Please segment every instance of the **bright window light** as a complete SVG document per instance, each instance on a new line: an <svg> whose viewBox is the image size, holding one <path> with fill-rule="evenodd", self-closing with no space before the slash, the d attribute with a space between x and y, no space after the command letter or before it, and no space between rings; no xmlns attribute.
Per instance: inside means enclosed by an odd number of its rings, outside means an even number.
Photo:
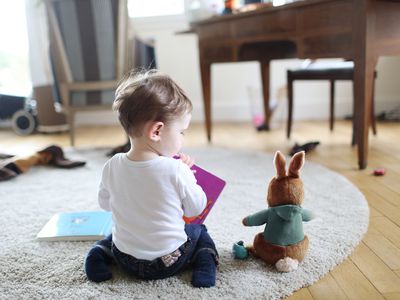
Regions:
<svg viewBox="0 0 400 300"><path fill-rule="evenodd" d="M13 1L0 1L0 88L0 93L9 94L15 94L25 96L30 92L31 84L29 71L28 46L28 41L25 12L25 4L24 0L15 0Z"/></svg>
<svg viewBox="0 0 400 300"><path fill-rule="evenodd" d="M133 18L140 17L151 17L160 16L175 15L179 15L184 14L184 0L129 0L128 5L129 12L129 16Z"/></svg>

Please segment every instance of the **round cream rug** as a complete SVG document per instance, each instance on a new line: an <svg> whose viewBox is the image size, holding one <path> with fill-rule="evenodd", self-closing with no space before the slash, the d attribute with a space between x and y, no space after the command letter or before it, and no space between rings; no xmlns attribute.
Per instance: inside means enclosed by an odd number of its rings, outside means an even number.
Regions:
<svg viewBox="0 0 400 300"><path fill-rule="evenodd" d="M190 270L178 276L162 280L147 282L126 277L116 267L112 267L113 280L99 284L88 282L83 271L83 260L92 243L88 242L38 242L34 237L52 215L56 213L99 209L96 198L101 169L106 160L107 149L81 149L68 151L66 157L88 161L85 167L69 170L64 170L47 167L36 167L12 180L0 183L0 199L2 206L0 213L0 225L2 232L0 247L0 290L7 299L89 299L278 299L288 296L302 287L311 285L344 260L361 240L368 227L369 213L367 202L359 190L342 176L307 160L301 172L305 187L305 200L303 206L313 211L317 216L313 221L304 224L304 230L311 242L308 254L297 270L290 273L279 273L258 259L236 260L232 257L232 244L240 240L251 243L256 233L262 231L264 227L244 227L241 223L242 217L266 208L266 195L267 185L274 174L273 154L207 147L203 148L188 148L185 152L193 156L199 166L224 179L227 183L224 190L205 222L215 242L220 255L216 286L209 289L194 289L190 283Z"/></svg>

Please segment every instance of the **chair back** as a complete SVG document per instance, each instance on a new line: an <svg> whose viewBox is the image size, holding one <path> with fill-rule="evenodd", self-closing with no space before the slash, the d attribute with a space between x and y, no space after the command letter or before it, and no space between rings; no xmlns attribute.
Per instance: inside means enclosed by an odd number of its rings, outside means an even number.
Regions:
<svg viewBox="0 0 400 300"><path fill-rule="evenodd" d="M49 29L51 58L55 77L55 83L59 85L62 99L62 105L77 107L103 105L112 105L116 84L126 71L127 63L127 7L126 0L46 0ZM66 88L67 92L63 94L63 84Z"/></svg>

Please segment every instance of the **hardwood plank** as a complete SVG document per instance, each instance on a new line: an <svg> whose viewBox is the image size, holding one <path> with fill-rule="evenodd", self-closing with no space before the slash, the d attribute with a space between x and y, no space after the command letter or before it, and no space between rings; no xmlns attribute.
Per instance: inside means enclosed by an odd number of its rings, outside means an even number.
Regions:
<svg viewBox="0 0 400 300"><path fill-rule="evenodd" d="M386 293L382 295L386 298L384 299L391 300L396 300L400 299L400 293Z"/></svg>
<svg viewBox="0 0 400 300"><path fill-rule="evenodd" d="M380 234L380 233L377 229L370 225L368 228L367 233L367 234L371 234L376 235ZM364 237L363 242L365 238L366 237Z"/></svg>
<svg viewBox="0 0 400 300"><path fill-rule="evenodd" d="M334 269L331 273L333 277L349 299L383 299L379 292L355 265L351 260L347 260Z"/></svg>
<svg viewBox="0 0 400 300"><path fill-rule="evenodd" d="M400 228L399 226L395 224L386 217L382 216L376 216L370 218L370 226L374 228L378 231L398 248L400 249Z"/></svg>
<svg viewBox="0 0 400 300"><path fill-rule="evenodd" d="M369 205L373 207L388 218L389 219L396 224L400 226L400 209L399 209L395 206L383 196L379 195L368 189L360 187L360 190L365 194L369 204Z"/></svg>
<svg viewBox="0 0 400 300"><path fill-rule="evenodd" d="M290 300L310 300L314 299L311 294L308 288L303 288L299 290L291 296L285 299Z"/></svg>
<svg viewBox="0 0 400 300"><path fill-rule="evenodd" d="M400 209L400 193L394 191L386 185L386 183L380 184L382 183L376 182L375 183L371 181L369 186L367 187L373 192L378 195L384 196L385 200L389 202Z"/></svg>
<svg viewBox="0 0 400 300"><path fill-rule="evenodd" d="M370 210L370 218L375 217L383 216L382 213L381 213L377 210L374 208L370 206L369 208Z"/></svg>
<svg viewBox="0 0 400 300"><path fill-rule="evenodd" d="M393 293L400 292L400 278L384 263L382 259L375 254L372 250L363 243L359 245L351 256L351 259L358 268L363 273L379 292L384 293Z"/></svg>
<svg viewBox="0 0 400 300"><path fill-rule="evenodd" d="M385 165L386 170L386 174L387 175L376 178L378 180L389 189L393 191L395 193L400 193L400 183L399 179L400 173L395 168L390 165Z"/></svg>
<svg viewBox="0 0 400 300"><path fill-rule="evenodd" d="M336 281L333 276L329 273L327 275L316 283L309 287L308 288L311 294L314 299L328 300L341 299L348 299L347 295L345 293L340 286Z"/></svg>
<svg viewBox="0 0 400 300"><path fill-rule="evenodd" d="M400 249L398 248L384 236L378 233L379 234L368 232L363 240L366 245L392 270L399 269L400 267Z"/></svg>

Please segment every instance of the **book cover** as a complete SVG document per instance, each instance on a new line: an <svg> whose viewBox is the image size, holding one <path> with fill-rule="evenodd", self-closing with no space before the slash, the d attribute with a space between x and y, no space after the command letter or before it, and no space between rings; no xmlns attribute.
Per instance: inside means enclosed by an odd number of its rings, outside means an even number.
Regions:
<svg viewBox="0 0 400 300"><path fill-rule="evenodd" d="M193 217L184 217L185 223L196 224L202 224L212 208L222 191L225 186L226 182L220 178L209 172L195 165L191 169L196 171L194 174L197 180L197 184L201 186L207 197L207 203L206 207L200 215Z"/></svg>
<svg viewBox="0 0 400 300"><path fill-rule="evenodd" d="M101 211L84 211L82 212L60 213L53 216L45 225L37 235L37 239L47 241L60 241L65 240L72 241L95 240L100 240L112 233L112 217L111 212Z"/></svg>

